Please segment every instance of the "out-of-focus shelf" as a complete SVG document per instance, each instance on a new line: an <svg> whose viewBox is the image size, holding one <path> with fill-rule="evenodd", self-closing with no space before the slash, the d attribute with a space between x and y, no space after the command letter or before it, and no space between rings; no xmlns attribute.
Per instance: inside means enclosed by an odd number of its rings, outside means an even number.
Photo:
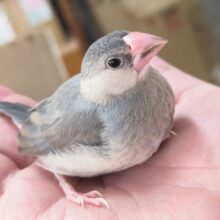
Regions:
<svg viewBox="0 0 220 220"><path fill-rule="evenodd" d="M157 14L166 10L182 1L183 0L159 0L155 1L149 0L139 0L137 4L137 1L129 0L122 0L121 4L124 8L128 12L134 17L139 19L143 19L147 17L155 16Z"/></svg>
<svg viewBox="0 0 220 220"><path fill-rule="evenodd" d="M72 76L80 72L80 68L82 59L84 54L84 50L81 45L80 41L75 38L73 38L61 46L61 51L65 66L70 76Z"/></svg>
<svg viewBox="0 0 220 220"><path fill-rule="evenodd" d="M17 92L31 97L37 100L40 100L48 96L50 96L61 83L68 78L68 74L66 70L57 44L53 34L48 31L44 32L34 33L24 37L20 37L15 41L0 47L0 84L7 86L11 88Z"/></svg>
<svg viewBox="0 0 220 220"><path fill-rule="evenodd" d="M2 0L1 3L4 7L6 13L17 35L17 37L22 36L22 37L32 33L35 33L40 32L45 29L50 29L53 33L59 45L64 41L64 34L60 26L57 18L53 12L51 12L52 14L51 18L40 23L36 25L31 24L27 16L19 3L19 1L9 0Z"/></svg>

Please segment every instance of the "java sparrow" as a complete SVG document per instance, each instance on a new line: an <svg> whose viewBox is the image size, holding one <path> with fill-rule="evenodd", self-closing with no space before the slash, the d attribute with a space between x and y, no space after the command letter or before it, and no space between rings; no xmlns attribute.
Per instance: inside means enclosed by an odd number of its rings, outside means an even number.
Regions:
<svg viewBox="0 0 220 220"><path fill-rule="evenodd" d="M171 88L165 79L157 70L150 66L150 61L168 41L159 37L145 33L124 31L115 31L99 39L89 47L83 59L80 73L66 81L55 91L53 95L43 100L34 107L32 107L17 103L0 102L0 112L12 119L19 129L18 138L18 150L22 153L36 156L38 162L41 166L55 174L67 198L73 202L79 204L108 205L100 193L95 191L84 194L77 193L62 175L82 177L90 177L123 170L144 162L157 150L161 142L168 137L173 124L174 98Z"/></svg>

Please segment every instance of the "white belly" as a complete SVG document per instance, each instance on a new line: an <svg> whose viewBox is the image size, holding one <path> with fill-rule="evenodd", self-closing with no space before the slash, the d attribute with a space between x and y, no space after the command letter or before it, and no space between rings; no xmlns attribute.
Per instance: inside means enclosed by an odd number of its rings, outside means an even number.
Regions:
<svg viewBox="0 0 220 220"><path fill-rule="evenodd" d="M39 160L43 167L55 173L72 176L79 176L84 177L95 176L100 174L109 172L113 169L116 169L116 164L113 163L107 158L91 154L92 153L83 153L81 154L70 153L66 154L60 154L54 155L52 154L45 156L40 157Z"/></svg>
<svg viewBox="0 0 220 220"><path fill-rule="evenodd" d="M120 147L120 149L125 149L121 151L116 150L111 152L111 155L106 156L98 154L97 152L92 152L91 150L82 152L72 152L56 154L51 154L44 156L39 157L39 161L42 166L46 169L58 174L73 176L86 177L95 176L107 173L114 172L125 169L144 162L154 153L157 148L153 147L148 148L143 151L139 151L137 154L137 149L131 147L127 147L123 148ZM133 149L133 152L130 150Z"/></svg>

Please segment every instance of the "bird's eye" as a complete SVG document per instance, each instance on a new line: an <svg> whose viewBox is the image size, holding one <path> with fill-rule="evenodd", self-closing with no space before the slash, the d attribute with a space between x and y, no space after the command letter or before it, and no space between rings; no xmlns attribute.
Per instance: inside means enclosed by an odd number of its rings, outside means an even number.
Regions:
<svg viewBox="0 0 220 220"><path fill-rule="evenodd" d="M107 67L112 68L110 69L115 69L119 68L122 64L122 60L119 58L109 58L107 61Z"/></svg>

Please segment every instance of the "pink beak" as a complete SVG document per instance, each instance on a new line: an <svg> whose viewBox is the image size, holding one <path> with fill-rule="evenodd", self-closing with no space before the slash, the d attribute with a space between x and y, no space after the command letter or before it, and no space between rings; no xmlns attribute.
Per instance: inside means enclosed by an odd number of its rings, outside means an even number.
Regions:
<svg viewBox="0 0 220 220"><path fill-rule="evenodd" d="M136 73L140 73L142 70L150 61L165 45L168 41L167 40L157 36L149 34L138 32L130 32L130 33L126 35L123 39L128 46L130 47L133 59L134 65L134 69L138 72Z"/></svg>

